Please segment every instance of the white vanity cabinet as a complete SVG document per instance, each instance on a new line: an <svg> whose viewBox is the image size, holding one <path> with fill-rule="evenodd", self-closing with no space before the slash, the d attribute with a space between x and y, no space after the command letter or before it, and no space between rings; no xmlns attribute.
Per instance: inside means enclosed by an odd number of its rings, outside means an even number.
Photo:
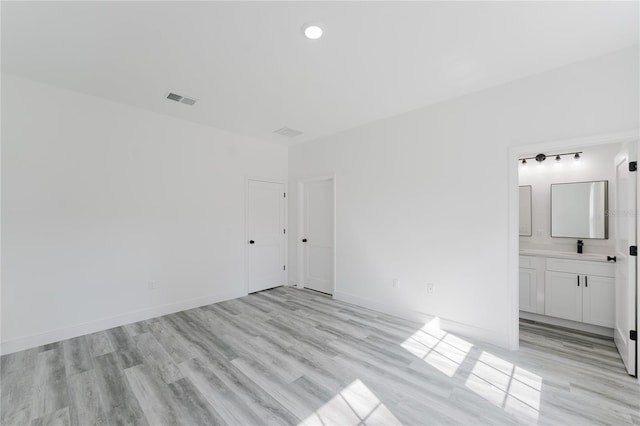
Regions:
<svg viewBox="0 0 640 426"><path fill-rule="evenodd" d="M520 256L519 281L519 305L521 311L536 313L537 311L537 281L536 258L528 256Z"/></svg>
<svg viewBox="0 0 640 426"><path fill-rule="evenodd" d="M589 276L585 276L585 285L583 288L583 322L610 328L615 328L615 279L612 277Z"/></svg>
<svg viewBox="0 0 640 426"><path fill-rule="evenodd" d="M557 325L581 329L585 331L600 332L606 328L613 329L615 318L615 293L614 264L606 262L606 257L597 255L571 255L567 253L558 253L556 258L552 252L541 252L534 255L521 255L519 273L519 297L521 317L537 321L548 322Z"/></svg>
<svg viewBox="0 0 640 426"><path fill-rule="evenodd" d="M583 321L582 302L582 289L579 284L580 277L578 274L554 271L545 271L545 314L551 316L577 321Z"/></svg>
<svg viewBox="0 0 640 426"><path fill-rule="evenodd" d="M614 326L614 314L615 292L614 267L610 263L548 258L546 262L544 299L545 315L611 328Z"/></svg>

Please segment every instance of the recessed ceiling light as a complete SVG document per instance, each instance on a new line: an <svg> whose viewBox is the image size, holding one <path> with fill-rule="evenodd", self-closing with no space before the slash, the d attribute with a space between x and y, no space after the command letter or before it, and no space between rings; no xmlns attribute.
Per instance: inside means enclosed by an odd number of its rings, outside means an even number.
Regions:
<svg viewBox="0 0 640 426"><path fill-rule="evenodd" d="M318 24L312 23L306 23L302 28L304 34L306 38L313 40L319 39L323 34L323 30Z"/></svg>

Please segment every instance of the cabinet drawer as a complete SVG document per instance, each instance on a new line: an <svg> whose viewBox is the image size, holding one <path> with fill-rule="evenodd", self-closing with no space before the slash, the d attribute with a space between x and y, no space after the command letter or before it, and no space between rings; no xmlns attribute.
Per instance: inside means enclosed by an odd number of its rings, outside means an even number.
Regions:
<svg viewBox="0 0 640 426"><path fill-rule="evenodd" d="M614 264L576 260L572 260L551 258L546 258L546 270L551 271L573 273L583 275L594 275L606 277L614 277Z"/></svg>
<svg viewBox="0 0 640 426"><path fill-rule="evenodd" d="M519 264L520 268L536 268L536 257L532 256L519 256Z"/></svg>

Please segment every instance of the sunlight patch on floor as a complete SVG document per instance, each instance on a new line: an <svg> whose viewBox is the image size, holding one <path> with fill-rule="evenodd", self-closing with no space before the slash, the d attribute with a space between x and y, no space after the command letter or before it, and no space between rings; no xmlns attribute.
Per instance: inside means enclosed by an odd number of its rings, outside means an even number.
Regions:
<svg viewBox="0 0 640 426"><path fill-rule="evenodd" d="M300 425L365 425L369 424L390 425L402 424L374 394L367 386L358 379L356 379L321 407L304 420Z"/></svg>
<svg viewBox="0 0 640 426"><path fill-rule="evenodd" d="M511 363L490 353L483 351L478 359L465 383L465 386L486 400L523 420L538 420L540 405L540 396L542 388L542 377Z"/></svg>
<svg viewBox="0 0 640 426"><path fill-rule="evenodd" d="M401 346L410 353L419 358L449 377L453 377L473 346L472 344L439 328L439 319L436 318L425 325L402 343Z"/></svg>

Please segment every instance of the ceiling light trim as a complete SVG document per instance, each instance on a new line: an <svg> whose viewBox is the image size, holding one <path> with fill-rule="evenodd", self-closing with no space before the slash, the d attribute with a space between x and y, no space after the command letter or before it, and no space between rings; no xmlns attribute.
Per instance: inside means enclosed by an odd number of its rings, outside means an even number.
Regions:
<svg viewBox="0 0 640 426"><path fill-rule="evenodd" d="M304 37L310 40L317 40L321 38L324 34L324 27L322 24L315 22L307 22L302 26L301 30Z"/></svg>

